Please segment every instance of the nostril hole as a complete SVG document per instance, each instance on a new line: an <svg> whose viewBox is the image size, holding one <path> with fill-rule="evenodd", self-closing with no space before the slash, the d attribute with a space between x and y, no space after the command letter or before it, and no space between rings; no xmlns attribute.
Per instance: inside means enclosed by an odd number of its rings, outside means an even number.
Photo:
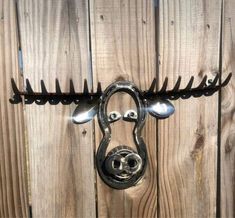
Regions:
<svg viewBox="0 0 235 218"><path fill-rule="evenodd" d="M133 168L134 167L137 165L137 161L133 159L129 159L128 162L129 167Z"/></svg>
<svg viewBox="0 0 235 218"><path fill-rule="evenodd" d="M134 117L135 113L134 112L130 112L129 116L132 117Z"/></svg>
<svg viewBox="0 0 235 218"><path fill-rule="evenodd" d="M114 160L113 163L113 167L114 169L118 169L120 166L120 161L116 160Z"/></svg>

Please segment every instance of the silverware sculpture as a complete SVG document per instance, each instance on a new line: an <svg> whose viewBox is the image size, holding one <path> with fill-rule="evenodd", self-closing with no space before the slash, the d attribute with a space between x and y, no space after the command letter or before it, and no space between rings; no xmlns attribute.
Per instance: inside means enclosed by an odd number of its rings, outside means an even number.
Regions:
<svg viewBox="0 0 235 218"><path fill-rule="evenodd" d="M76 124L82 124L92 120L98 114L99 125L103 133L103 137L98 148L96 156L96 163L98 172L103 181L112 188L119 189L125 189L134 185L143 177L146 167L148 158L146 145L141 135L141 131L145 123L147 113L158 119L163 119L167 118L174 113L175 109L173 105L170 101L180 99L178 98L187 99L191 97L210 96L228 84L232 76L231 72L222 83L220 79L220 74L217 74L213 80L208 82L207 76L204 76L201 82L197 87L193 88L194 77L191 77L187 85L184 89L180 89L181 77L179 77L173 89L167 90L168 77L166 78L161 88L157 91L155 91L157 83L155 78L147 91L140 91L136 85L128 81L117 81L108 86L103 93L99 82L96 94L88 92L88 86L86 80L84 83L84 91L81 93L75 93L73 82L70 80L70 92L64 94L61 90L57 79L55 83L56 90L52 93L48 92L43 81L41 81L41 92L34 92L30 84L29 80L26 80L26 91L20 91L17 87L13 79L11 80L13 92L13 97L9 100L13 105L24 101L26 105L34 103L41 105L48 103L57 105L60 101L63 104L69 104L73 103L78 104L72 116L72 121ZM126 145L120 145L112 149L106 156L106 152L112 136L110 123L120 120L121 119L130 122L134 122L133 137L137 150L135 151ZM126 92L132 97L137 107L137 111L133 110L129 110L122 116L118 111L113 111L107 114L107 107L110 97L117 92Z"/></svg>

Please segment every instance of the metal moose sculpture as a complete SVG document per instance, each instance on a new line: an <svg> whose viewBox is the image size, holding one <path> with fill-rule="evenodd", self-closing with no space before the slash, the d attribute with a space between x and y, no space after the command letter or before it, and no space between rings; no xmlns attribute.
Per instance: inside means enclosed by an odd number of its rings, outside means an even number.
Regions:
<svg viewBox="0 0 235 218"><path fill-rule="evenodd" d="M28 80L26 80L26 91L20 91L12 78L12 87L14 94L10 102L14 104L19 103L23 101L22 96L24 96L24 102L27 104L35 103L40 105L48 102L51 104L59 104L57 103L68 104L73 103L78 104L73 114L72 119L74 123L79 124L85 123L93 119L96 114L98 114L99 125L103 133L103 137L97 150L96 161L97 169L102 180L111 187L117 189L125 189L134 185L141 179L144 174L146 167L148 158L146 145L141 135L141 131L145 123L147 113L157 118L162 119L166 118L173 114L175 109L169 100L175 100L179 98L186 99L191 97L210 96L228 84L232 76L231 72L222 84L218 73L213 80L208 83L207 76L204 77L201 82L196 88L192 88L194 78L192 76L185 89L180 89L181 77L179 77L173 89L167 90L168 79L166 78L161 89L155 92L156 86L156 79L154 79L148 91L142 91L138 89L136 85L128 81L121 81L115 82L108 86L103 93L99 82L96 93L89 93L88 89L87 82L84 83L84 93L75 93L72 80L70 83L70 93L62 93L59 84L58 80L56 80L56 93L51 93L47 91L43 81L41 81L41 88L42 92L38 93L34 92ZM133 133L133 137L137 148L137 152L126 145L121 145L114 148L106 155L106 152L111 139L111 129L110 124L122 118L126 121L135 122ZM137 107L137 111L131 110L127 111L124 116L114 111L107 115L107 107L110 97L116 92L126 92L133 98Z"/></svg>

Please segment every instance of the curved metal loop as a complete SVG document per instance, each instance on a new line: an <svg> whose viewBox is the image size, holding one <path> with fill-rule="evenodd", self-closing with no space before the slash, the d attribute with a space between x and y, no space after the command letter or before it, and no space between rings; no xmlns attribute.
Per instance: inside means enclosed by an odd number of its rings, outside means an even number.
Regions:
<svg viewBox="0 0 235 218"><path fill-rule="evenodd" d="M146 105L142 97L142 93L140 91L133 83L126 81L119 81L112 84L106 89L101 97L99 106L98 115L99 124L101 129L103 133L103 137L98 148L96 158L97 169L100 176L105 183L113 188L118 189L125 189L130 187L136 184L142 177L144 173L146 168L147 158L147 151L146 146L141 135L141 131L145 123L146 113L147 113L145 107ZM105 165L107 148L111 140L111 130L110 123L108 119L107 111L107 107L110 97L117 92L125 92L129 94L133 99L137 107L137 113L138 115L135 121L135 125L133 131L133 136L137 149L137 153L141 160L141 168L136 172L134 171L125 178L121 178L117 176L113 176L107 169ZM127 171L127 165L122 163L123 170ZM127 150L131 150L129 147ZM131 154L135 154L132 151Z"/></svg>

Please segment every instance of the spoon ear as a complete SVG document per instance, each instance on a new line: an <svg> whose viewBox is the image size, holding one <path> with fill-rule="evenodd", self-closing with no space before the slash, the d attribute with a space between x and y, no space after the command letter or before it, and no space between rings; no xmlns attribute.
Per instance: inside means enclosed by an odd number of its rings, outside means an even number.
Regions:
<svg viewBox="0 0 235 218"><path fill-rule="evenodd" d="M78 105L75 109L73 113L72 118L73 123L78 124L82 124L91 121L97 113L98 111L98 105L99 101L97 99L95 100L88 100L84 99L84 100L79 101Z"/></svg>
<svg viewBox="0 0 235 218"><path fill-rule="evenodd" d="M157 118L162 119L168 118L168 117L174 113L175 109L173 105L170 101L166 100L167 99L155 98L157 99L149 100L148 101L148 107L147 109L150 114L151 115Z"/></svg>

